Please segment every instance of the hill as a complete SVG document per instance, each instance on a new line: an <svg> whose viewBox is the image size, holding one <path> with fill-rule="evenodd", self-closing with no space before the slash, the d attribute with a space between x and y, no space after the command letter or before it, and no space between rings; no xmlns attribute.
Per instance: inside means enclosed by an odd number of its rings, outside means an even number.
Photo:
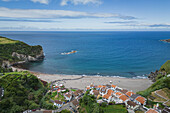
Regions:
<svg viewBox="0 0 170 113"><path fill-rule="evenodd" d="M43 85L41 81L35 76L27 72L12 72L10 73L5 73L5 75L1 76L0 81L0 88L1 86L4 90L4 96L2 97L0 97L0 113L18 113L28 109L33 109L40 108L40 102L44 95L43 94L47 91L47 87Z"/></svg>
<svg viewBox="0 0 170 113"><path fill-rule="evenodd" d="M31 46L25 43L20 41L14 40L4 37L1 37L0 35L0 72L3 72L12 65L14 64L33 61L38 61L43 60L44 56L42 47L39 45L35 46Z"/></svg>

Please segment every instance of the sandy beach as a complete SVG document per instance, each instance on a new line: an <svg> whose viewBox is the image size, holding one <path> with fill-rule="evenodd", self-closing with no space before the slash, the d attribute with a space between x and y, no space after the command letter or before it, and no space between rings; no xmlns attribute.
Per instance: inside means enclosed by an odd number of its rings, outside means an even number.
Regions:
<svg viewBox="0 0 170 113"><path fill-rule="evenodd" d="M47 82L51 82L55 81L64 84L66 88L72 88L85 89L85 87L91 84L91 83L95 85L99 85L110 84L110 81L112 81L112 84L116 85L122 88L129 89L127 90L132 90L134 92L141 91L146 89L152 84L151 80L147 79L139 79L125 78L113 77L95 76L85 76L73 75L69 75L51 74L47 74L36 72L29 71L41 79L47 81ZM23 69L14 68L13 66L13 70L24 71ZM27 69L26 71L28 71Z"/></svg>

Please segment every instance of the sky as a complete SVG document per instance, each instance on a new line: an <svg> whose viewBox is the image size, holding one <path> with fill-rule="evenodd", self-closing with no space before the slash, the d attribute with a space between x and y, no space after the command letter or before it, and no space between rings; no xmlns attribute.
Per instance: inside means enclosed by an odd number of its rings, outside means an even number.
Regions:
<svg viewBox="0 0 170 113"><path fill-rule="evenodd" d="M0 31L170 31L170 0L0 0Z"/></svg>

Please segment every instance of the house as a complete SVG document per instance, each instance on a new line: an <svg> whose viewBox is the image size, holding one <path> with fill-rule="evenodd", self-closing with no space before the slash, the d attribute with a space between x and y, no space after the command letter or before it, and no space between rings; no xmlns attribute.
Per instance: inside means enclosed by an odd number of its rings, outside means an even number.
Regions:
<svg viewBox="0 0 170 113"><path fill-rule="evenodd" d="M111 96L113 95L114 91L110 89L107 91L107 93L110 97Z"/></svg>
<svg viewBox="0 0 170 113"><path fill-rule="evenodd" d="M118 87L115 85L111 85L111 89L114 90Z"/></svg>
<svg viewBox="0 0 170 113"><path fill-rule="evenodd" d="M128 101L126 102L125 103L127 108L133 110L137 110L135 109L139 108L139 105L132 101Z"/></svg>
<svg viewBox="0 0 170 113"><path fill-rule="evenodd" d="M96 89L96 90L100 90L102 87L102 85L98 85Z"/></svg>
<svg viewBox="0 0 170 113"><path fill-rule="evenodd" d="M133 95L129 98L133 101L139 96L141 95L138 94L131 94Z"/></svg>
<svg viewBox="0 0 170 113"><path fill-rule="evenodd" d="M103 87L100 89L100 93L103 97L107 92L107 89Z"/></svg>
<svg viewBox="0 0 170 113"><path fill-rule="evenodd" d="M120 92L124 94L125 94L129 91L125 89L124 89L123 88Z"/></svg>
<svg viewBox="0 0 170 113"><path fill-rule="evenodd" d="M78 96L79 97L83 95L83 90L78 90L74 92L73 94L77 100Z"/></svg>
<svg viewBox="0 0 170 113"><path fill-rule="evenodd" d="M72 99L72 94L68 93L69 94L64 95L65 99L69 101Z"/></svg>
<svg viewBox="0 0 170 113"><path fill-rule="evenodd" d="M99 91L97 90L92 90L91 89L90 94L95 96L96 98L99 94Z"/></svg>
<svg viewBox="0 0 170 113"><path fill-rule="evenodd" d="M62 92L64 92L68 89L64 88L61 88L60 91Z"/></svg>
<svg viewBox="0 0 170 113"><path fill-rule="evenodd" d="M145 112L146 113L160 113L154 109L150 109Z"/></svg>
<svg viewBox="0 0 170 113"><path fill-rule="evenodd" d="M107 94L106 93L103 97L103 101L105 101L109 103L111 100L112 98L113 97Z"/></svg>
<svg viewBox="0 0 170 113"><path fill-rule="evenodd" d="M78 99L73 99L75 100L71 101L70 105L73 109L77 110L79 107L79 103Z"/></svg>
<svg viewBox="0 0 170 113"><path fill-rule="evenodd" d="M134 94L136 94L131 91L127 91L129 92L126 92L126 94L129 98L130 97Z"/></svg>
<svg viewBox="0 0 170 113"><path fill-rule="evenodd" d="M0 88L0 97L3 97L4 95L4 89L2 88Z"/></svg>
<svg viewBox="0 0 170 113"><path fill-rule="evenodd" d="M106 87L110 89L111 89L111 85L107 84L106 83Z"/></svg>
<svg viewBox="0 0 170 113"><path fill-rule="evenodd" d="M89 85L86 89L86 91L90 90L90 89Z"/></svg>
<svg viewBox="0 0 170 113"><path fill-rule="evenodd" d="M117 92L121 92L122 88L116 87L115 90Z"/></svg>
<svg viewBox="0 0 170 113"><path fill-rule="evenodd" d="M60 100L55 100L54 103L54 105L58 107L59 108L61 108L63 106L63 102L59 101Z"/></svg>
<svg viewBox="0 0 170 113"><path fill-rule="evenodd" d="M114 93L114 96L118 98L122 95L123 95L123 94L119 92L115 92L117 93Z"/></svg>
<svg viewBox="0 0 170 113"><path fill-rule="evenodd" d="M94 85L92 83L90 86L90 89L93 89L94 87Z"/></svg>
<svg viewBox="0 0 170 113"><path fill-rule="evenodd" d="M145 105L146 103L146 99L143 97L139 96L133 101L140 105Z"/></svg>
<svg viewBox="0 0 170 113"><path fill-rule="evenodd" d="M118 98L120 99L119 102L120 103L124 103L129 100L129 97L125 96L127 95L122 95Z"/></svg>

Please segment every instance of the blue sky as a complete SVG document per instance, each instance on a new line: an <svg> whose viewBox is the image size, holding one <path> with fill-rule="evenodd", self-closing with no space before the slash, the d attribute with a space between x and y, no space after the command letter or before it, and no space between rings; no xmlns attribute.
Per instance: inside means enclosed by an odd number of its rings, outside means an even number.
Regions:
<svg viewBox="0 0 170 113"><path fill-rule="evenodd" d="M147 30L156 31L170 31L170 0L0 0L0 31L68 31L73 30L77 31L78 30L83 31L81 30L108 31L120 31L124 30L140 31L149 31Z"/></svg>

